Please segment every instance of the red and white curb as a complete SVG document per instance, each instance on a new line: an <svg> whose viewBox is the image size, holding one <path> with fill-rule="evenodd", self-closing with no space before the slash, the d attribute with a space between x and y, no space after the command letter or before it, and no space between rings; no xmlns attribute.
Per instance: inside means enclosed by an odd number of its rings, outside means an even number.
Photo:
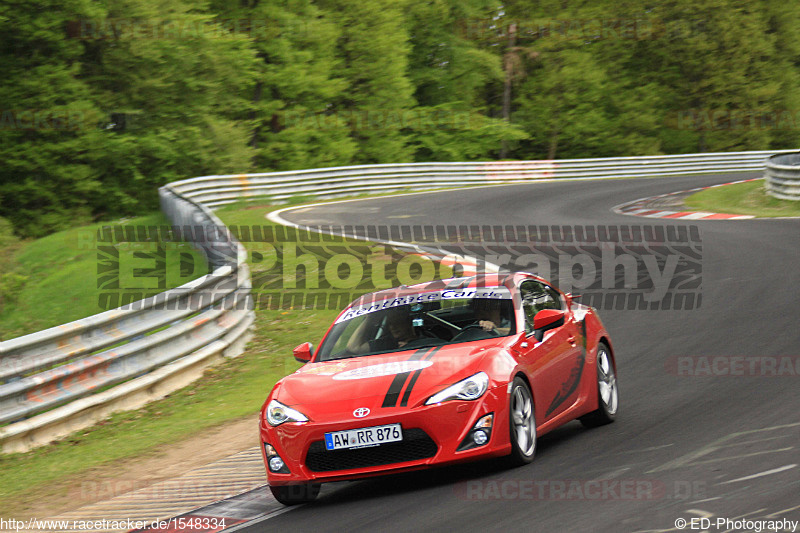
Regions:
<svg viewBox="0 0 800 533"><path fill-rule="evenodd" d="M700 220L739 220L756 218L751 215L740 215L699 211L681 211L658 209L653 209L652 204L669 197L683 195L696 192L710 188L754 181L761 178L748 179L696 188L643 198L615 206L612 211L619 214L650 218L667 219Z"/></svg>
<svg viewBox="0 0 800 533"><path fill-rule="evenodd" d="M450 255L427 253L413 253L409 255L414 255L432 261L437 262L442 266L453 268L460 266L462 269L461 275L465 277L478 275L480 273L499 273L499 267L491 263L479 264L476 258L468 256ZM480 270L483 265L483 271Z"/></svg>

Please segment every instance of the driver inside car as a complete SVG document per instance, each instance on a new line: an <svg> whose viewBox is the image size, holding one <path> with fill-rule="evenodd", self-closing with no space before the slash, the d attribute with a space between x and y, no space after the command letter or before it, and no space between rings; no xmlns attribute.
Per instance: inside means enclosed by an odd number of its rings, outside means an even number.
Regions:
<svg viewBox="0 0 800 533"><path fill-rule="evenodd" d="M502 316L501 309L501 301L489 299L474 299L472 303L473 312L478 325L485 331L490 331L495 330L500 335L507 335L511 329L511 320L506 316Z"/></svg>

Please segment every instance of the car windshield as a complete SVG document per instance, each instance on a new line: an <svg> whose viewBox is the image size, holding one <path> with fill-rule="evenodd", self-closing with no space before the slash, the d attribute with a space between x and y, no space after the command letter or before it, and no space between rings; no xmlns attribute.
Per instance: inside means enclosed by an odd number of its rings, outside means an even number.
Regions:
<svg viewBox="0 0 800 533"><path fill-rule="evenodd" d="M386 300L351 308L338 319L321 345L316 360L321 361L355 357L486 339L510 335L516 332L512 301L506 289L495 289L488 292L471 291L479 296L457 297L468 292L442 291L391 300ZM489 298L478 297L489 293Z"/></svg>

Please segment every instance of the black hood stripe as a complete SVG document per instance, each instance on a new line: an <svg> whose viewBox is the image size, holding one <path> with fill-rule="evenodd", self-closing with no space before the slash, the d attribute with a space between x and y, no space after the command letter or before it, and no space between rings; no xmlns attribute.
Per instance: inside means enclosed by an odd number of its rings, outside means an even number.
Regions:
<svg viewBox="0 0 800 533"><path fill-rule="evenodd" d="M389 388L382 404L383 408L396 406L398 400L404 384L411 372L405 372L398 374L396 374ZM418 349L408 360L411 361L420 360L429 349L430 347Z"/></svg>
<svg viewBox="0 0 800 533"><path fill-rule="evenodd" d="M423 369L417 369L413 374L404 393L401 401L400 406L407 406L408 401L412 390L417 380ZM440 346L434 348L431 352L426 355L423 359L425 361L432 359L435 354L441 348Z"/></svg>

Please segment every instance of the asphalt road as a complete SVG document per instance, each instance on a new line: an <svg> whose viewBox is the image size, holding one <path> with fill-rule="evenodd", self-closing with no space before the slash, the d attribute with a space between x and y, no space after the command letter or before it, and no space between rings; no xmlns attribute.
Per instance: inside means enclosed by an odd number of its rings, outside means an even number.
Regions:
<svg viewBox="0 0 800 533"><path fill-rule="evenodd" d="M717 528L717 518L756 520L800 519L800 330L798 326L800 290L800 220L688 221L653 220L613 214L610 207L638 198L743 178L739 175L622 180L553 182L469 189L333 204L287 212L285 218L301 224L438 224L657 225L698 226L702 239L702 306L689 310L600 310L615 345L620 389L620 409L616 423L588 431L575 421L540 439L536 460L525 468L507 469L491 461L356 482L324 485L317 502L252 522L241 531L487 531L506 530L559 531L680 531L675 520L710 517L710 531L750 531L727 526ZM675 360L695 356L684 368L676 372ZM761 357L752 371L752 359L736 360L738 356ZM780 376L765 375L775 363Z"/></svg>

